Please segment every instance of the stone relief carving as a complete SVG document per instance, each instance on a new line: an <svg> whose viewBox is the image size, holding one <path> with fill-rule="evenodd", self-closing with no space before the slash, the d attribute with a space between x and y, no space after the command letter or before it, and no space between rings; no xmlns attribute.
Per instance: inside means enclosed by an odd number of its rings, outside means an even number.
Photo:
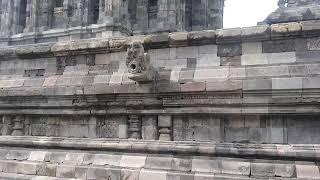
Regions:
<svg viewBox="0 0 320 180"><path fill-rule="evenodd" d="M279 0L278 2L278 6L281 8L287 7L286 6L288 2L288 0Z"/></svg>
<svg viewBox="0 0 320 180"><path fill-rule="evenodd" d="M127 50L126 65L128 69L128 78L134 81L139 82L146 82L151 81L153 80L155 75L155 71L153 67L150 64L150 56L146 53L144 48L141 42L131 42Z"/></svg>
<svg viewBox="0 0 320 180"><path fill-rule="evenodd" d="M320 38L311 38L313 39L309 39L307 43L308 50L320 50Z"/></svg>

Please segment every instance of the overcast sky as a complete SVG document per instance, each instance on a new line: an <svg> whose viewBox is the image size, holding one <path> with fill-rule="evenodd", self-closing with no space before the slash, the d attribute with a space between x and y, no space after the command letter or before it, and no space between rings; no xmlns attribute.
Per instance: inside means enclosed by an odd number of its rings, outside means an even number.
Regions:
<svg viewBox="0 0 320 180"><path fill-rule="evenodd" d="M267 16L277 8L277 4L278 0L225 0L224 19L224 28L240 27L253 26L257 25L257 22L263 21Z"/></svg>

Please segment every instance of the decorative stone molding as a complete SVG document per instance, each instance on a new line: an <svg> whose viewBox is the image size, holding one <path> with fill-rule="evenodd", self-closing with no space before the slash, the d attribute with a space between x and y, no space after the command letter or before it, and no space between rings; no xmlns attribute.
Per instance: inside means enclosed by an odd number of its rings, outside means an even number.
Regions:
<svg viewBox="0 0 320 180"><path fill-rule="evenodd" d="M130 115L128 121L128 129L129 139L141 139L141 120L139 116L137 115Z"/></svg>
<svg viewBox="0 0 320 180"><path fill-rule="evenodd" d="M128 69L128 78L134 81L139 82L146 82L154 80L155 72L154 68L150 65L150 56L146 53L142 43L140 42L134 42L130 43L128 48L127 50L126 65Z"/></svg>
<svg viewBox="0 0 320 180"><path fill-rule="evenodd" d="M158 115L158 119L159 135L159 140L162 141L172 141L172 116L168 115L160 115L159 117Z"/></svg>
<svg viewBox="0 0 320 180"><path fill-rule="evenodd" d="M24 135L24 117L19 115L20 116L15 116L15 118L13 120L13 124L12 131L11 135L14 136L20 136Z"/></svg>

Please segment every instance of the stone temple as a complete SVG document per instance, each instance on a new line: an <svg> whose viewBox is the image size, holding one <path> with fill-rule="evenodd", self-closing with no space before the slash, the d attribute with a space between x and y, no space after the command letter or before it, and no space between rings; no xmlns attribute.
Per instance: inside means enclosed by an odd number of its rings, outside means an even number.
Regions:
<svg viewBox="0 0 320 180"><path fill-rule="evenodd" d="M43 179L122 180L183 180L320 179L320 0L280 0L278 9L257 26L222 30L224 0L0 0L0 135L0 179L37 180Z"/></svg>

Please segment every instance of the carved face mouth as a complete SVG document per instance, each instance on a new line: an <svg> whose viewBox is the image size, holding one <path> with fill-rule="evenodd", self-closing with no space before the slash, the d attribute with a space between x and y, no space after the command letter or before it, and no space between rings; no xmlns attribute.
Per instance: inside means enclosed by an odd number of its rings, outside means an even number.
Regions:
<svg viewBox="0 0 320 180"><path fill-rule="evenodd" d="M137 68L135 64L131 64L130 67L134 72L136 69Z"/></svg>
<svg viewBox="0 0 320 180"><path fill-rule="evenodd" d="M128 72L134 74L141 73L142 71L141 66L137 63L139 62L134 61L130 63L128 67Z"/></svg>

